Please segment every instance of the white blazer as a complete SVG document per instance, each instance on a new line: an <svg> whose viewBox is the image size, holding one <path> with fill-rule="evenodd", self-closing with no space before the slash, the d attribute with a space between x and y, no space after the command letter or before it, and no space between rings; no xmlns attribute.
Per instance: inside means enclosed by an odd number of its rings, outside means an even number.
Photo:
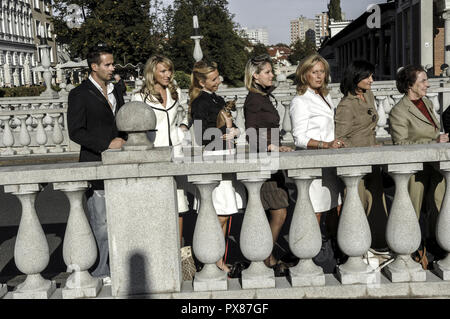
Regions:
<svg viewBox="0 0 450 319"><path fill-rule="evenodd" d="M307 145L310 139L327 142L333 141L335 137L335 126L334 121L335 107L329 94L325 98L330 106L323 100L321 96L315 93L312 89L308 88L303 96L296 95L291 102L290 109L290 114L295 145L303 149L307 149ZM324 168L322 171L322 179L314 179L310 186L309 193L312 205L315 213L324 212L329 210L341 204L340 189L336 174L332 169Z"/></svg>
<svg viewBox="0 0 450 319"><path fill-rule="evenodd" d="M333 141L335 137L335 122L334 124L335 107L329 94L325 98L328 102L330 106L323 100L321 96L315 93L312 89L308 88L304 95L298 95L293 98L290 105L290 114L295 145L305 150L310 139L327 142Z"/></svg>
<svg viewBox="0 0 450 319"><path fill-rule="evenodd" d="M177 88L178 96L178 101L174 101L171 96L169 89L166 87L167 100L165 108L160 102L151 102L148 97L144 102L154 110L156 117L156 132L151 132L147 134L150 140L154 142L154 146L157 147L169 146L170 144L175 147L181 146L182 138L177 125L178 119L178 106L183 105L187 103L186 95L182 94L181 90ZM131 99L133 101L138 101L142 102L145 97L143 94L138 92L133 95ZM187 126L187 112L185 112L184 118L179 122Z"/></svg>

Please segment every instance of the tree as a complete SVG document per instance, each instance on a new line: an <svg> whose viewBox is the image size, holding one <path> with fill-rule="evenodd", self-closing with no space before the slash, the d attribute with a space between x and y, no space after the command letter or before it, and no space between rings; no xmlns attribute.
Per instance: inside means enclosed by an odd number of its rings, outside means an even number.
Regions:
<svg viewBox="0 0 450 319"><path fill-rule="evenodd" d="M198 15L200 34L204 37L201 41L201 46L204 58L210 61L214 61L218 63L220 73L226 82L235 85L240 84L243 78L245 65L248 58L248 55L245 49L246 41L237 34L236 29L237 27L233 21L233 17L228 10L228 0L175 0L173 4L171 21L172 27L169 33L170 34L169 43L170 51L168 54L174 62L176 69L190 74L194 63L193 55L194 41L190 38L193 33L193 15Z"/></svg>
<svg viewBox="0 0 450 319"><path fill-rule="evenodd" d="M253 46L253 51L250 53L249 58L251 58L259 56L264 54L268 54L268 52L267 47L263 44L259 43Z"/></svg>
<svg viewBox="0 0 450 319"><path fill-rule="evenodd" d="M307 38L303 41L300 40L302 39L298 39L293 46L293 50L291 55L290 55L288 59L292 64L296 64L302 60L306 57L312 54L317 52L315 45L315 44L310 38L306 37Z"/></svg>
<svg viewBox="0 0 450 319"><path fill-rule="evenodd" d="M330 2L328 5L328 14L330 19L334 19L334 21L342 21L342 13L340 5L340 0L330 0Z"/></svg>
<svg viewBox="0 0 450 319"><path fill-rule="evenodd" d="M161 2L157 0L105 0L101 1L95 0L54 0L55 15L53 20L56 38L59 43L68 44L70 53L72 58L79 57L84 59L89 49L101 42L107 44L113 49L116 63L133 63L144 62L152 54L159 50L163 37L161 30L157 25L157 10L151 12L151 8L157 9L161 7ZM78 5L81 9L84 21L80 28L69 27L66 22L66 17L70 15L67 7L72 4Z"/></svg>

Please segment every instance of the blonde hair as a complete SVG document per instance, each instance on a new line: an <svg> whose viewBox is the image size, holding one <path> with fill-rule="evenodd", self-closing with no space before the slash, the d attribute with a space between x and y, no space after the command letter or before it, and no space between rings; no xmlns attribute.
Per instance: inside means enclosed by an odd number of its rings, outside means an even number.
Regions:
<svg viewBox="0 0 450 319"><path fill-rule="evenodd" d="M168 86L172 99L176 101L178 98L177 86L173 83L174 71L174 66L172 61L166 57L159 55L152 55L147 61L144 68L144 85L140 91L141 94L144 95L144 101L148 98L151 102L155 102L164 103L161 94L155 88L156 83L155 78L156 68L158 64L162 64L171 71L171 75Z"/></svg>
<svg viewBox="0 0 450 319"><path fill-rule="evenodd" d="M265 55L258 56L249 60L248 61L245 68L245 85L248 91L264 95L268 94L259 89L255 84L254 74L259 74L264 68L266 64L272 65L272 60L268 54L263 54Z"/></svg>
<svg viewBox="0 0 450 319"><path fill-rule="evenodd" d="M318 91L324 96L328 95L329 91L328 87L330 74L330 68L328 63L323 57L318 54L312 54L304 59L298 66L296 71L297 87L297 91L298 95L303 95L307 90L309 86L307 79L307 74L318 62L322 62L324 66L325 70L325 78L321 88Z"/></svg>
<svg viewBox="0 0 450 319"><path fill-rule="evenodd" d="M206 82L208 74L212 73L218 69L217 63L213 62L209 63L204 61L197 61L194 65L191 75L191 84L189 90L189 114L191 114L191 107L192 103L200 94L203 88L200 82Z"/></svg>

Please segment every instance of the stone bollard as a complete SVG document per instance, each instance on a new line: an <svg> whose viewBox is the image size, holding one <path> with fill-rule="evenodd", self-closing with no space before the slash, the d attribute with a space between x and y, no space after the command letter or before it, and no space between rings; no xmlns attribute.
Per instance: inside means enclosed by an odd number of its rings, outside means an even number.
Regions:
<svg viewBox="0 0 450 319"><path fill-rule="evenodd" d="M55 282L43 278L40 273L46 268L49 262L49 247L43 230L36 213L34 206L36 194L41 190L39 184L25 184L23 185L5 185L5 193L12 193L18 197L22 206L22 213L14 251L14 258L16 265L19 270L27 275L25 281L17 286L13 293L13 299L48 299L52 295L56 288Z"/></svg>
<svg viewBox="0 0 450 319"><path fill-rule="evenodd" d="M240 246L242 253L251 263L249 267L242 272L242 289L267 288L275 288L275 278L274 271L264 264L264 260L271 255L273 247L273 240L270 226L260 199L260 190L262 185L266 179L270 178L270 171L268 172L255 172L237 173L237 179L242 181L248 190L248 201L242 224L240 235Z"/></svg>
<svg viewBox="0 0 450 319"><path fill-rule="evenodd" d="M289 269L289 279L293 287L312 286L320 286L325 285L325 276L322 268L316 265L312 260L320 251L322 243L320 228L310 200L309 191L312 180L322 175L321 169L300 169L298 170L289 170L288 175L294 179L297 186L298 193L297 200L289 232L289 246L292 252L295 256L300 258L299 262L296 266Z"/></svg>
<svg viewBox="0 0 450 319"><path fill-rule="evenodd" d="M177 292L181 290L182 275L181 266L177 200L175 179L171 176L153 178L136 176L132 178L113 178L105 180L105 194L107 215L112 295L119 296L140 294ZM156 124L156 117L153 110L142 102L129 102L121 107L116 117L117 129L128 133L128 140L121 150L109 150L102 153L104 176L114 176L117 164L130 164L130 168L141 167L146 163L165 162L171 162L171 147L156 147L147 139L146 132L155 128Z"/></svg>
<svg viewBox="0 0 450 319"><path fill-rule="evenodd" d="M88 186L88 182L66 182L64 183L54 183L54 189L63 191L69 199L70 205L70 211L64 238L63 251L63 257L66 265L74 271L66 280L66 284L62 291L62 295L64 299L96 297L102 286L101 279L92 277L87 270L95 263L97 256L97 246L82 204L82 198Z"/></svg>
<svg viewBox="0 0 450 319"><path fill-rule="evenodd" d="M413 164L400 164L388 165L388 170L394 179L396 188L394 199L388 219L386 230L386 240L389 247L396 255L394 262L384 268L387 277L393 282L426 281L426 272L422 269L421 265L412 259L411 254L419 248L421 240L421 232L417 216L411 201L408 191L408 182L411 175L423 168L423 163L415 163Z"/></svg>

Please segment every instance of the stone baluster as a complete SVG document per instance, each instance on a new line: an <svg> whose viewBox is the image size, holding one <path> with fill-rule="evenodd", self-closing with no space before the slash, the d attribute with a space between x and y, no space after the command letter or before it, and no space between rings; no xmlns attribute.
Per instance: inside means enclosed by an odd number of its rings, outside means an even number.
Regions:
<svg viewBox="0 0 450 319"><path fill-rule="evenodd" d="M260 190L262 185L270 176L270 172L248 172L244 173L237 173L237 179L242 181L248 191L248 201L241 228L240 237L240 246L242 254L251 262L250 266L242 272L242 289L265 288L275 288L275 279L273 270L269 268L264 264L264 260L270 256L273 248L273 240L269 223L262 205L260 195Z"/></svg>
<svg viewBox="0 0 450 319"><path fill-rule="evenodd" d="M51 152L56 153L60 153L64 152L64 150L61 145L61 144L64 140L60 124L59 123L59 119L61 115L60 113L51 113L50 116L52 117L54 125L53 126L52 138L54 145L55 143L55 148L51 150Z"/></svg>
<svg viewBox="0 0 450 319"><path fill-rule="evenodd" d="M371 233L369 224L362 204L358 192L358 186L362 176L372 171L371 166L356 166L354 167L337 167L337 173L343 180L347 188L345 200L340 216L339 220L337 236L338 244L342 251L349 257L346 263L338 266L337 274L342 284L346 284L363 283L368 284L375 283L377 279L375 270L370 266L363 262L363 256L369 250L371 243Z"/></svg>
<svg viewBox="0 0 450 319"><path fill-rule="evenodd" d="M446 258L440 260L435 263L435 271L440 278L447 281L450 280L450 212L450 161L440 162L440 168L445 178L446 182L446 190L444 198L442 204L441 209L438 215L436 227L436 239L439 245L443 250L447 252Z"/></svg>
<svg viewBox="0 0 450 319"><path fill-rule="evenodd" d="M3 145L6 147L6 150L2 152L2 155L6 156L11 155L16 155L16 151L11 147L14 145L14 136L9 123L10 119L10 115L3 115L5 116L0 116L0 120L3 122L4 126L2 140Z"/></svg>
<svg viewBox="0 0 450 319"><path fill-rule="evenodd" d="M293 287L305 286L320 286L325 284L325 277L322 268L316 265L312 259L320 252L322 241L320 228L310 200L309 191L310 185L313 179L322 175L321 169L304 169L300 170L290 170L288 174L294 179L296 184L298 193L297 200L289 232L289 245L291 252L297 257L301 259L296 266L289 269L289 279Z"/></svg>
<svg viewBox="0 0 450 319"><path fill-rule="evenodd" d="M55 282L43 278L40 273L47 267L50 258L47 240L36 213L34 204L36 195L40 190L39 184L26 184L22 185L6 185L4 189L6 193L11 193L17 196L21 203L22 207L22 213L16 240L14 252L14 257L17 268L23 273L27 275L25 281L17 286L13 293L13 298L24 299L46 299L50 297L56 289Z"/></svg>
<svg viewBox="0 0 450 319"><path fill-rule="evenodd" d="M46 113L45 118L44 116L43 122L46 131L52 131L53 128L52 127L53 120L51 116L50 117L50 113ZM50 103L42 103L40 107L40 109L46 110L50 109Z"/></svg>
<svg viewBox="0 0 450 319"><path fill-rule="evenodd" d="M408 182L411 175L420 170L422 170L423 164L419 163L414 163L410 164L402 164L388 165L388 169L395 182L395 196L388 219L386 230L386 241L389 247L396 255L394 262L384 268L387 277L393 282L418 281L426 281L426 275L420 264L416 262L411 258L411 254L419 248L421 240L421 233L418 219L410 198L408 191Z"/></svg>
<svg viewBox="0 0 450 319"><path fill-rule="evenodd" d="M205 264L203 269L195 274L193 285L195 291L223 290L227 290L227 274L216 266L216 262L220 260L225 252L225 241L222 229L212 202L212 192L222 178L220 174L214 175L200 175L188 176L188 181L194 183L199 190L201 196L199 209L193 237L193 251L198 260Z"/></svg>
<svg viewBox="0 0 450 319"><path fill-rule="evenodd" d="M386 114L388 117L390 113L395 104L395 102L392 96L388 96L386 102L385 100L384 109Z"/></svg>
<svg viewBox="0 0 450 319"><path fill-rule="evenodd" d="M28 117L25 122L26 124L27 130L31 132L33 129L32 125L34 124L34 118L32 116L28 116ZM31 108L31 104L29 103L22 103L20 108L24 111L29 111Z"/></svg>
<svg viewBox="0 0 450 319"><path fill-rule="evenodd" d="M400 102L400 100L405 96L403 95L392 95L392 99L394 100L394 106Z"/></svg>
<svg viewBox="0 0 450 319"><path fill-rule="evenodd" d="M45 146L47 142L47 135L44 129L43 122L44 115L45 114L41 113L40 114L36 114L32 116L37 120L36 137L36 142L39 146L39 148L35 150L35 153L41 154L48 153L48 149Z"/></svg>
<svg viewBox="0 0 450 319"><path fill-rule="evenodd" d="M31 139L29 131L27 129L26 120L29 116L25 114L23 115L18 115L17 118L20 119L21 123L20 128L19 141L22 146L22 149L20 150L20 154L31 154L32 152L33 151L29 148L30 142L31 144Z"/></svg>
<svg viewBox="0 0 450 319"><path fill-rule="evenodd" d="M10 125L12 128L14 132L20 132L21 130L21 121L18 117L13 115L12 119L10 121Z"/></svg>
<svg viewBox="0 0 450 319"><path fill-rule="evenodd" d="M386 132L385 127L387 124L387 118L386 114L387 114L384 108L385 103L387 100L387 96L376 96L376 98L377 104L376 102L377 111L379 118L377 123L376 134L377 137L388 137L389 135L387 131Z"/></svg>
<svg viewBox="0 0 450 319"><path fill-rule="evenodd" d="M284 136L283 137L283 142L286 143L293 143L294 141L292 133L292 126L290 114L290 102L284 102L283 105L285 110L283 120L282 127L285 132Z"/></svg>
<svg viewBox="0 0 450 319"><path fill-rule="evenodd" d="M63 298L73 298L96 297L102 285L101 279L92 277L87 270L95 263L97 256L97 246L82 204L83 195L88 186L87 182L66 182L64 183L54 183L54 189L63 191L69 199L70 205L70 211L64 238L63 251L64 263L74 272L67 278L66 284L62 291Z"/></svg>
<svg viewBox="0 0 450 319"><path fill-rule="evenodd" d="M3 284L0 284L0 298L1 298L5 295L7 294L7 285Z"/></svg>
<svg viewBox="0 0 450 319"><path fill-rule="evenodd" d="M440 110L439 95L438 93L430 92L425 95L430 99L433 104L434 110L436 114L440 114Z"/></svg>
<svg viewBox="0 0 450 319"><path fill-rule="evenodd" d="M245 121L243 104L240 105L236 104L236 119L235 123L237 127L238 127L241 133L236 142L237 142L238 145L245 145L246 143L245 125Z"/></svg>

